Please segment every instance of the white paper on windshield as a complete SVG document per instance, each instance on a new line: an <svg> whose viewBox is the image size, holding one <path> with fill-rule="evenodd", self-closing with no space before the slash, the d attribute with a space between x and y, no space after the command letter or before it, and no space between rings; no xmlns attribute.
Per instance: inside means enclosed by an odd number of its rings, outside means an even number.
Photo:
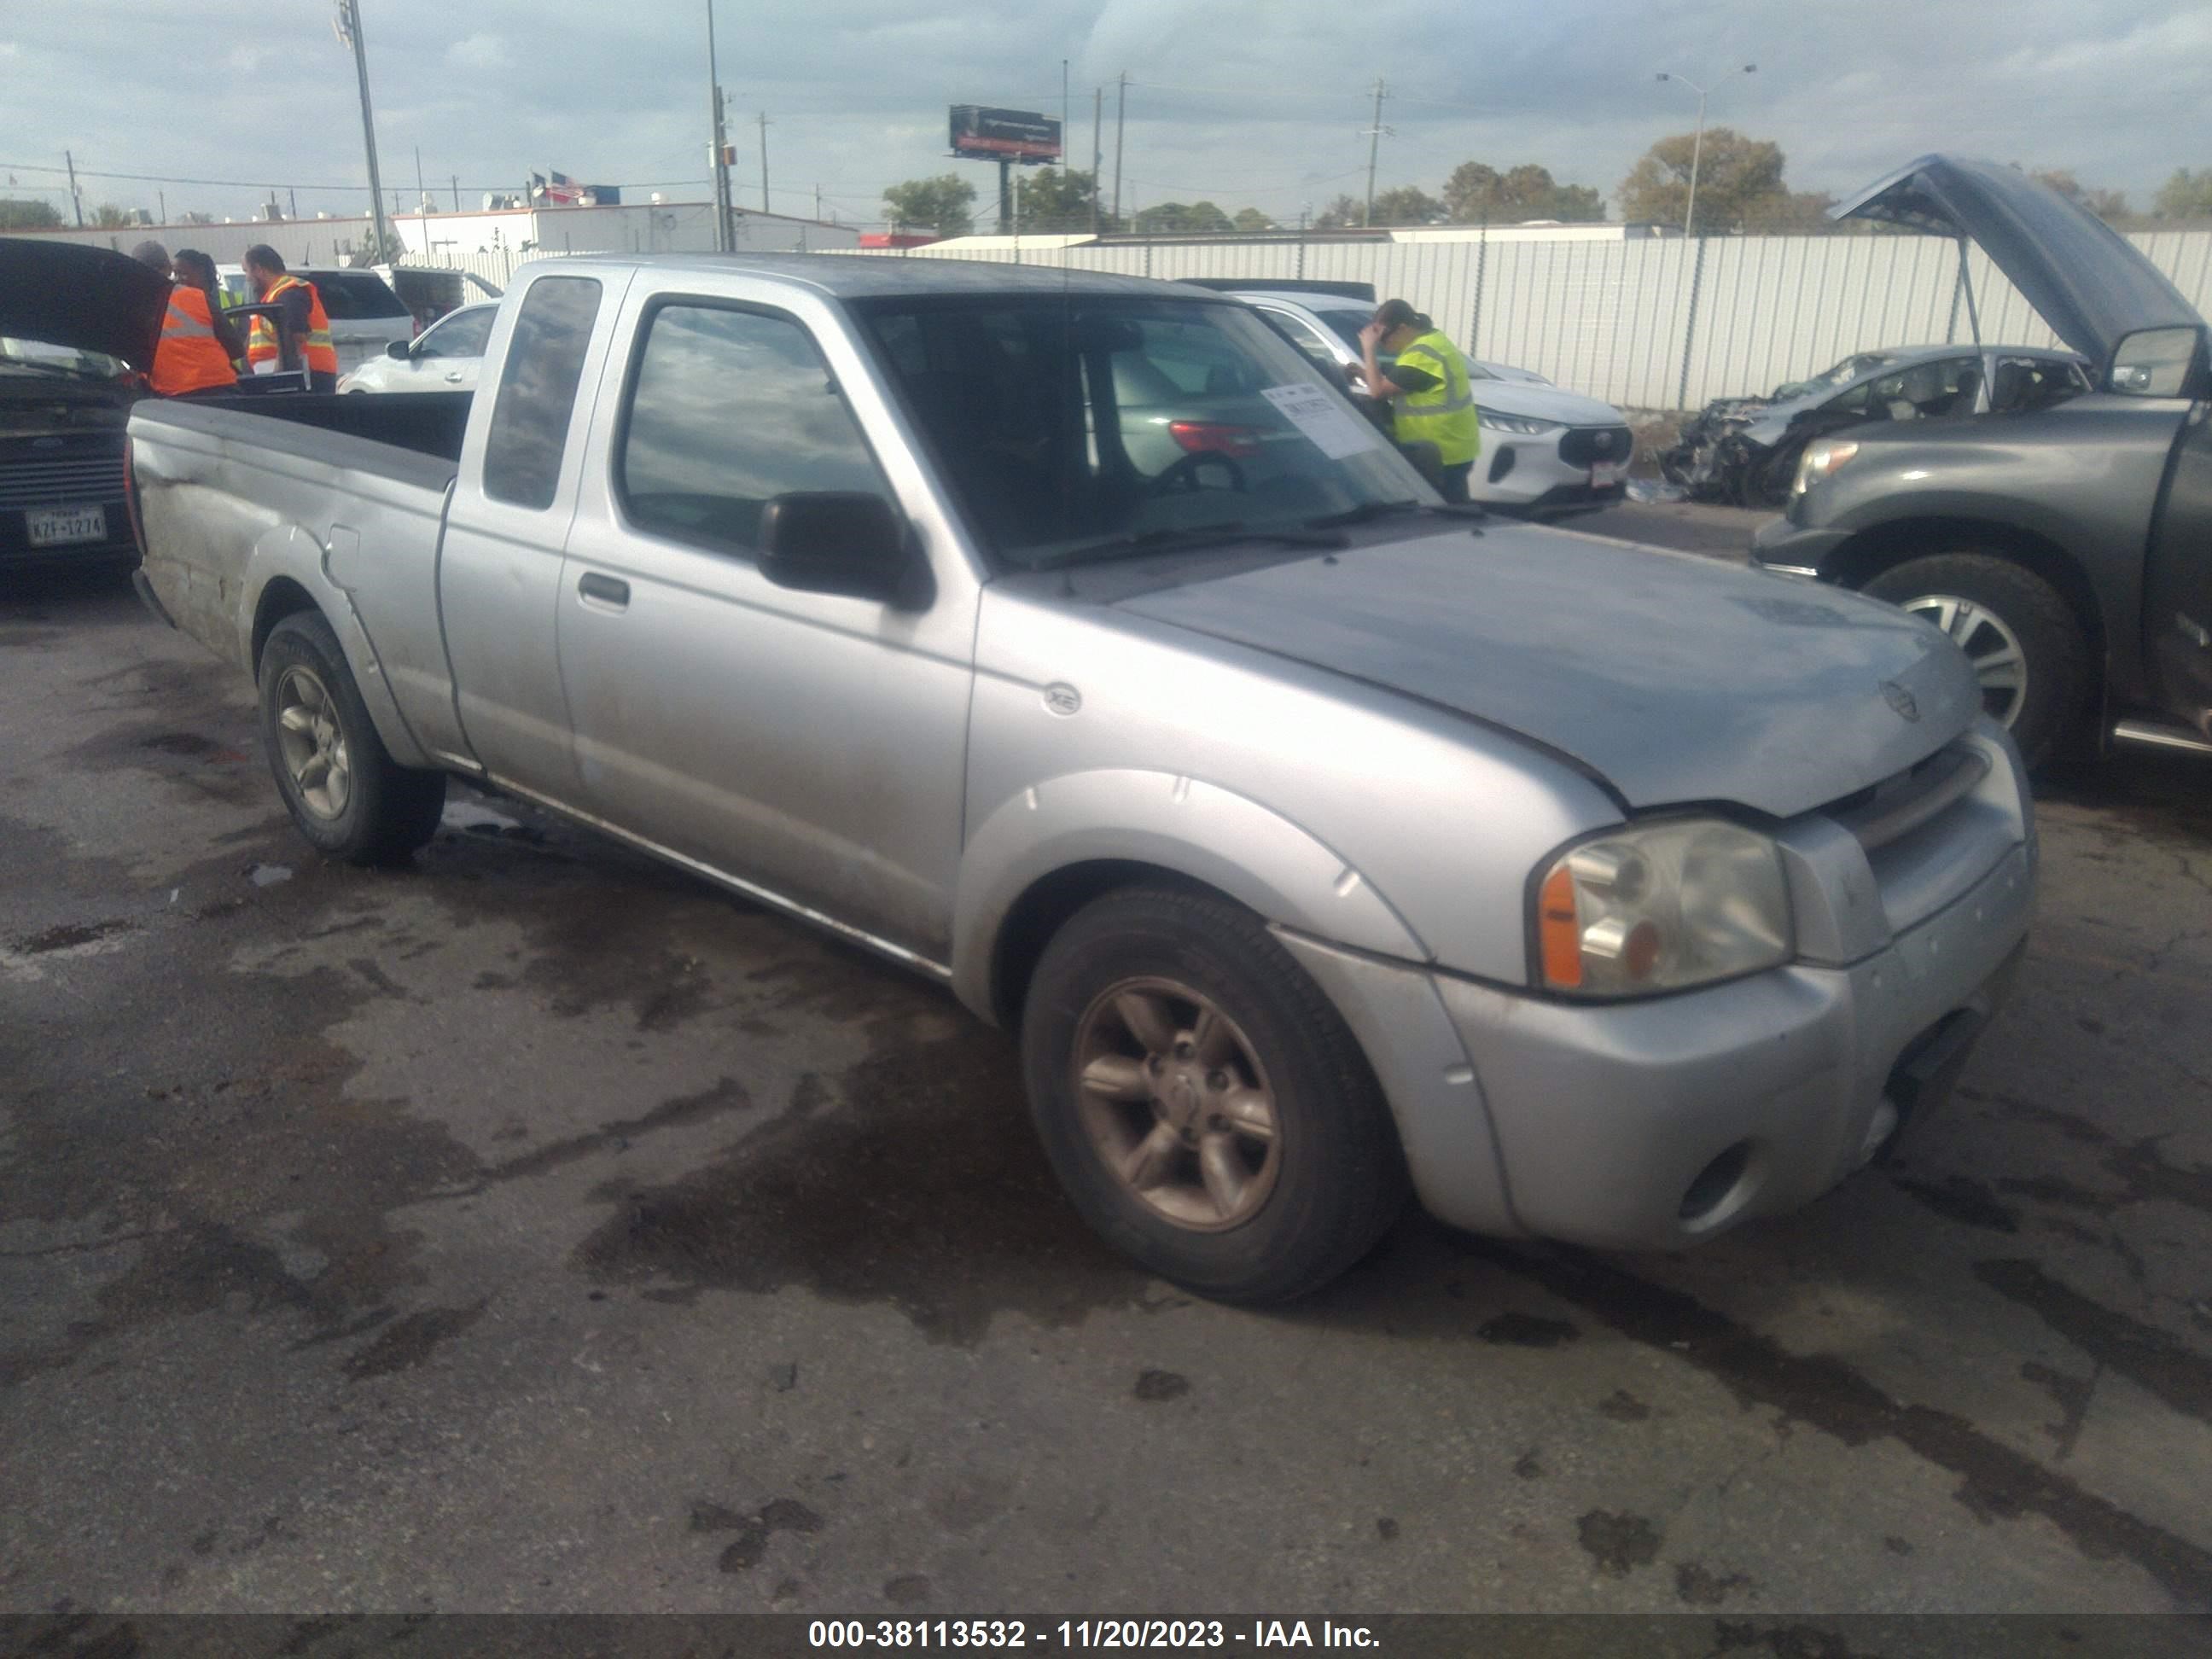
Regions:
<svg viewBox="0 0 2212 1659"><path fill-rule="evenodd" d="M1331 459L1340 459L1377 447L1376 430L1346 407L1342 399L1315 383L1306 382L1262 388L1262 395Z"/></svg>

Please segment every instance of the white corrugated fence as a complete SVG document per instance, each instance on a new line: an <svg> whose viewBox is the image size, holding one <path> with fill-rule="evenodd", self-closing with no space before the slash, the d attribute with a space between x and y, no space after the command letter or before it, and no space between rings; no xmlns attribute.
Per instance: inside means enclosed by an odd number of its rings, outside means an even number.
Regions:
<svg viewBox="0 0 2212 1659"><path fill-rule="evenodd" d="M1954 242L1914 235L1812 235L1594 240L1481 240L1425 244L1261 240L1087 244L1055 247L866 251L873 257L966 258L1152 276L1331 279L1372 283L1378 295L1407 297L1482 359L1519 365L1626 408L1692 409L1716 397L1758 392L1819 371L1854 351L1972 338ZM1983 339L1992 343L2054 346L2057 338L1978 251L1969 264ZM2212 313L2212 229L2137 233L2130 237L2203 313Z"/></svg>

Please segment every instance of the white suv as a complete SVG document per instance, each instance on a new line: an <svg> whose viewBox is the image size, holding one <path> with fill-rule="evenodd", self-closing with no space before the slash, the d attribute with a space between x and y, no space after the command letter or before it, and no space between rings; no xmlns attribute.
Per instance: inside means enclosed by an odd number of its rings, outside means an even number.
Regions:
<svg viewBox="0 0 2212 1659"><path fill-rule="evenodd" d="M1470 497L1487 507L1548 515L1595 509L1624 499L1633 436L1617 407L1557 387L1528 370L1479 362L1470 362L1483 444L1469 480ZM1371 303L1323 293L1268 289L1258 287L1230 290L1260 311L1333 379L1360 362L1359 331L1374 313Z"/></svg>

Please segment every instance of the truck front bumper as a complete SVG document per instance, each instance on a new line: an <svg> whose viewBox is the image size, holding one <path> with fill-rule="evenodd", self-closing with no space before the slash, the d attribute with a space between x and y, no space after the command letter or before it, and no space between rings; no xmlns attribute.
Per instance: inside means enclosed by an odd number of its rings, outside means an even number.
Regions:
<svg viewBox="0 0 2212 1659"><path fill-rule="evenodd" d="M1808 577L1823 577L1826 573L1826 560L1850 537L1849 531L1801 526L1784 515L1763 523L1754 533L1749 555L1753 563L1780 573Z"/></svg>
<svg viewBox="0 0 2212 1659"><path fill-rule="evenodd" d="M1750 1218L1798 1208L1870 1160L1905 1123L1938 1103L2007 994L2024 948L2034 886L2031 849L2018 844L1960 898L1849 967L1795 965L1699 991L1634 1003L1577 1006L1363 956L1289 935L1284 940L1335 1000L1364 1046L1394 1108L1416 1188L1431 1212L1454 1226L1620 1249L1677 1249Z"/></svg>

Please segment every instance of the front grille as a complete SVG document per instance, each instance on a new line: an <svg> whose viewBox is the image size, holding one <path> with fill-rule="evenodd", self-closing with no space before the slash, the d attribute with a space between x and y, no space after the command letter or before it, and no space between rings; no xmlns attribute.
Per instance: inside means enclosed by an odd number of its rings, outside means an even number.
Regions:
<svg viewBox="0 0 2212 1659"><path fill-rule="evenodd" d="M119 453L45 460L0 463L0 509L30 509L117 501L124 498L124 461Z"/></svg>
<svg viewBox="0 0 2212 1659"><path fill-rule="evenodd" d="M1990 770L1987 756L1972 745L1959 742L1939 750L1917 764L1830 807L1828 815L1856 836L1870 854L1933 821L1973 792Z"/></svg>
<svg viewBox="0 0 2212 1659"><path fill-rule="evenodd" d="M1571 428L1559 440L1559 453L1561 460L1571 465L1587 466L1597 462L1628 463L1632 453L1632 437L1629 428L1625 426Z"/></svg>

